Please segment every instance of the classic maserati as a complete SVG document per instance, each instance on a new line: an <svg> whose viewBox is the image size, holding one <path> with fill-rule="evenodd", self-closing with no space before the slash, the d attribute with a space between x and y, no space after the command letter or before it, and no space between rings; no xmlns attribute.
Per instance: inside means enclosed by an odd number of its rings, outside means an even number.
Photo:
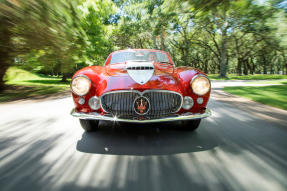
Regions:
<svg viewBox="0 0 287 191"><path fill-rule="evenodd" d="M72 79L71 86L72 94L75 106L71 113L72 116L79 118L81 126L87 131L92 131L97 129L99 121L104 120L120 122L145 123L180 121L180 128L191 130L195 130L199 126L201 119L205 118L211 115L211 111L206 108L210 95L211 87L210 81L204 73L197 69L189 67L176 67L169 54L165 51L148 49L128 49L113 52L108 57L104 66L92 66L84 68L75 73Z"/></svg>

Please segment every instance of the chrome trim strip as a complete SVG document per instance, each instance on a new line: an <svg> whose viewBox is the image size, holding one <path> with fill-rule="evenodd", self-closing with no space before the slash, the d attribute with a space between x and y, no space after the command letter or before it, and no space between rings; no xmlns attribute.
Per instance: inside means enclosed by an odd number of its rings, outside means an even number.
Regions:
<svg viewBox="0 0 287 191"><path fill-rule="evenodd" d="M110 91L105 93L100 96L100 103L101 107L105 113L109 113L109 112L105 110L102 106L102 97L108 94L115 93L119 93L132 92L137 93L141 96L143 96L145 93L150 92L165 92L172 93L180 95L181 99L181 103L179 109L172 113L176 113L182 108L183 102L183 97L180 93L173 91L165 90L161 90L155 89L153 90L145 90L142 92L141 92L137 90L122 90Z"/></svg>
<svg viewBox="0 0 287 191"><path fill-rule="evenodd" d="M92 82L88 76L81 74L79 75L78 75L73 78L72 79L70 84L70 88L72 92L78 96L82 97L83 96L87 95L89 93L92 86ZM90 84L89 90L86 94L80 95L79 95L73 91L72 84L73 80L77 78L78 77L83 77L89 80Z"/></svg>
<svg viewBox="0 0 287 191"><path fill-rule="evenodd" d="M161 118L159 119L148 119L144 120L130 119L121 119L121 118L105 116L95 112L87 113L76 112L74 108L71 112L72 117L76 117L81 119L96 120L115 121L121 122L136 123L154 123L161 122L176 121L189 120L202 119L211 116L211 111L208 109L205 110L205 113L201 114L197 113L198 114L186 113L182 114L177 116Z"/></svg>
<svg viewBox="0 0 287 191"><path fill-rule="evenodd" d="M193 93L199 96L202 96L206 94L200 95L194 92L192 88L192 84L195 79L200 76L207 78L209 82L209 92L211 89L211 82L209 78L208 77L208 76L202 74L198 74L196 75L191 79L190 84L190 88L191 88Z"/></svg>

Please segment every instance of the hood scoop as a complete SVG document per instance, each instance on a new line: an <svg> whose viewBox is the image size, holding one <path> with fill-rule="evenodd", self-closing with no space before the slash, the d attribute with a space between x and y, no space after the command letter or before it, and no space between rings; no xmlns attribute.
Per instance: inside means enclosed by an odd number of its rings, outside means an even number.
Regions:
<svg viewBox="0 0 287 191"><path fill-rule="evenodd" d="M132 61L128 61L126 64L126 69L130 77L137 83L142 85L148 82L152 77L154 73L154 67L153 62Z"/></svg>

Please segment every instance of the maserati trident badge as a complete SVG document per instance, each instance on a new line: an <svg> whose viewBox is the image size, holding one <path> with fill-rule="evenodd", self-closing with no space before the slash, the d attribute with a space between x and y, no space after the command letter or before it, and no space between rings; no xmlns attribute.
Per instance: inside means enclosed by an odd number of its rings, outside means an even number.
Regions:
<svg viewBox="0 0 287 191"><path fill-rule="evenodd" d="M134 109L137 114L142 115L143 115L147 114L150 108L150 104L148 98L147 98L143 96L139 97L137 97L134 102Z"/></svg>

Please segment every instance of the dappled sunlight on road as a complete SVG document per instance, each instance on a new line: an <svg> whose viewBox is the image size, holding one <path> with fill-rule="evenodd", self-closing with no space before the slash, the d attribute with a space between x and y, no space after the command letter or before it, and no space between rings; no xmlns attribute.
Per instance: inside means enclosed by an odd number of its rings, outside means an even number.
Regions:
<svg viewBox="0 0 287 191"><path fill-rule="evenodd" d="M276 108L266 105L261 104L256 102L254 102L246 98L236 96L225 92L219 89L215 89L217 90L213 90L212 98L217 101L219 101L223 107L217 107L215 111L219 111L219 109L224 109L229 111L233 111L233 114L230 115L233 116L237 114L248 116L255 116L260 119L261 118L277 123L281 126L287 127L286 119L287 113L287 111L282 109ZM235 108L242 110L238 112L234 112L234 108Z"/></svg>
<svg viewBox="0 0 287 191"><path fill-rule="evenodd" d="M69 98L40 103L5 106L9 111L0 123L0 177L1 191L12 190L113 190L125 191L130 190L191 190L231 190L275 190L282 191L287 189L286 177L287 173L286 154L285 149L287 145L285 128L275 128L281 125L259 118L241 110L234 103L211 99L209 106L213 112L213 117L203 120L198 130L193 133L176 129L178 124L157 124L140 126L138 125L102 123L98 132L86 133L81 129L77 120L69 116L69 111L73 104ZM46 108L37 113L39 108Z"/></svg>

